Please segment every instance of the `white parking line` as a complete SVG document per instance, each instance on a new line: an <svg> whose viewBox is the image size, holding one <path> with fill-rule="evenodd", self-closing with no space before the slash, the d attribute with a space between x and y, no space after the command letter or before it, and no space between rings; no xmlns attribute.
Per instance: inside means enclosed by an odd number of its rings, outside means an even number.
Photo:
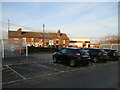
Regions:
<svg viewBox="0 0 120 90"><path fill-rule="evenodd" d="M44 75L33 77L28 78L24 79L17 80L8 82L2 83L4 86L4 84L8 84L21 81L33 79L37 78L44 77L52 75L55 75L68 72L71 71L76 71L84 68L78 68L80 69L75 69L71 70L61 71L53 73L51 73ZM44 66L43 64L42 66ZM48 68L50 68L49 66ZM47 67L47 66L46 65L46 67Z"/></svg>
<svg viewBox="0 0 120 90"><path fill-rule="evenodd" d="M29 64L41 62L49 62L46 60L51 60L51 58L47 59L49 58L45 58L37 61L26 62L22 62L18 64L17 63L13 64L5 64L9 66L16 65Z"/></svg>
<svg viewBox="0 0 120 90"><path fill-rule="evenodd" d="M20 79L18 80L8 82L2 83L2 85L7 84L8 84L21 81L26 80L28 79ZM0 82L0 84L1 84L1 83Z"/></svg>
<svg viewBox="0 0 120 90"><path fill-rule="evenodd" d="M5 66L7 67L14 72L24 79L27 79L25 77L18 73L7 65Z"/></svg>
<svg viewBox="0 0 120 90"><path fill-rule="evenodd" d="M61 71L54 68L49 67L41 64L37 64L43 67L51 69L57 71Z"/></svg>

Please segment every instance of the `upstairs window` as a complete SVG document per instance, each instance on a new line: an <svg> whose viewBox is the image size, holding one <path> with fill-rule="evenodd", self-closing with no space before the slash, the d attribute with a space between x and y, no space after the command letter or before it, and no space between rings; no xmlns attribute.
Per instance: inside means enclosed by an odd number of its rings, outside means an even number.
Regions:
<svg viewBox="0 0 120 90"><path fill-rule="evenodd" d="M58 44L58 40L56 40L56 44Z"/></svg>

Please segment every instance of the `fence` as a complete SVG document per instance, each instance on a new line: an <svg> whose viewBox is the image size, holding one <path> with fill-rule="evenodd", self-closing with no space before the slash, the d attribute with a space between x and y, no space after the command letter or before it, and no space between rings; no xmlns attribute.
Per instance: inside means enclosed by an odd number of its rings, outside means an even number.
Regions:
<svg viewBox="0 0 120 90"><path fill-rule="evenodd" d="M1 51L0 49L2 58L12 57L21 56L28 56L28 51L27 46L24 40L20 40L10 39L0 39L0 44L1 42L0 47Z"/></svg>

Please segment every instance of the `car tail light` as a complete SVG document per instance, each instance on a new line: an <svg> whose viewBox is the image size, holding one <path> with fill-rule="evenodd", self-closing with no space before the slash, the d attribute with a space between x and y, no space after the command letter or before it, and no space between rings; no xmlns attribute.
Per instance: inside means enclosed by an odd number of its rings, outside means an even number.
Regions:
<svg viewBox="0 0 120 90"><path fill-rule="evenodd" d="M80 56L79 52L78 54L77 52L76 56Z"/></svg>
<svg viewBox="0 0 120 90"><path fill-rule="evenodd" d="M99 55L103 53L99 52L98 52Z"/></svg>
<svg viewBox="0 0 120 90"><path fill-rule="evenodd" d="M20 50L15 50L15 53L18 53L19 51Z"/></svg>
<svg viewBox="0 0 120 90"><path fill-rule="evenodd" d="M116 54L116 52L112 53L115 54Z"/></svg>

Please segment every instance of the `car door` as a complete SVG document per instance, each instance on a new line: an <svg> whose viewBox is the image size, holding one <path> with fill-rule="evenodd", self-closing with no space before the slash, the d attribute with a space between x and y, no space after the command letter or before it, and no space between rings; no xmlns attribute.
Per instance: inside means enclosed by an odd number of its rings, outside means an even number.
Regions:
<svg viewBox="0 0 120 90"><path fill-rule="evenodd" d="M91 59L92 59L97 56L96 53L97 53L96 50L92 49L89 49L89 54Z"/></svg>
<svg viewBox="0 0 120 90"><path fill-rule="evenodd" d="M66 59L66 49L61 49L59 53L59 57L58 57L60 61L65 61Z"/></svg>

